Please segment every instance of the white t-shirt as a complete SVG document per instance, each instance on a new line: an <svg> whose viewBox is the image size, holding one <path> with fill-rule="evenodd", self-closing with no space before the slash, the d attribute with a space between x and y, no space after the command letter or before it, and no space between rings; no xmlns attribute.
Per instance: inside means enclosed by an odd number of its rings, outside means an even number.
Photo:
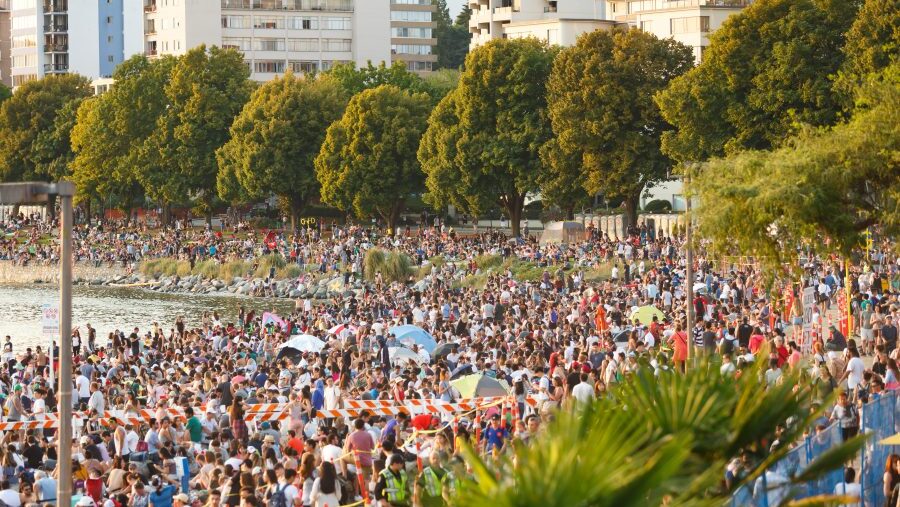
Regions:
<svg viewBox="0 0 900 507"><path fill-rule="evenodd" d="M90 392L90 382L88 378L83 375L79 375L76 379L76 387L78 390L80 398L89 398L91 393Z"/></svg>
<svg viewBox="0 0 900 507"><path fill-rule="evenodd" d="M834 495L847 496L854 498L861 498L861 491L860 484L856 483L851 483L839 482L834 489ZM860 507L860 503L855 503L843 504L847 507Z"/></svg>
<svg viewBox="0 0 900 507"><path fill-rule="evenodd" d="M572 391L572 396L581 403L588 403L594 399L594 392L593 388L589 383L581 382L575 386Z"/></svg>
<svg viewBox="0 0 900 507"><path fill-rule="evenodd" d="M863 375L865 370L865 365L862 359L858 357L852 357L847 364L847 370L849 371L848 380L848 388L853 391L863 379Z"/></svg>
<svg viewBox="0 0 900 507"><path fill-rule="evenodd" d="M286 505L290 506L294 506L294 499L300 495L300 492L297 487L292 484L290 484L285 487L285 484L279 481L277 488L279 490L283 488L284 496L285 494Z"/></svg>
<svg viewBox="0 0 900 507"><path fill-rule="evenodd" d="M328 444L322 448L321 455L323 461L331 462L334 463L344 454L342 449L340 447L330 444Z"/></svg>
<svg viewBox="0 0 900 507"><path fill-rule="evenodd" d="M13 507L21 507L21 500L18 492L11 489L7 489L0 491L0 501L4 502L6 506Z"/></svg>

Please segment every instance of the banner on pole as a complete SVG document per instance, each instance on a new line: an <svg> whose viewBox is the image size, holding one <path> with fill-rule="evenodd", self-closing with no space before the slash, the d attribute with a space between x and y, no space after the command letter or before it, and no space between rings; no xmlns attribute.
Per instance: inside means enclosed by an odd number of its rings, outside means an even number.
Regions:
<svg viewBox="0 0 900 507"><path fill-rule="evenodd" d="M55 336L59 334L59 309L57 304L43 304L41 312L42 331L45 336Z"/></svg>

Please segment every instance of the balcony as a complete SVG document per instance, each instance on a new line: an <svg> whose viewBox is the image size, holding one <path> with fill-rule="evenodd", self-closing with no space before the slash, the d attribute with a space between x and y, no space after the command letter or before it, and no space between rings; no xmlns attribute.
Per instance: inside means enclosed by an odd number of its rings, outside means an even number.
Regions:
<svg viewBox="0 0 900 507"><path fill-rule="evenodd" d="M628 14L647 11L678 9L694 7L727 8L743 8L752 4L754 0L633 0L628 2Z"/></svg>
<svg viewBox="0 0 900 507"><path fill-rule="evenodd" d="M157 8L157 5L155 1L151 2L144 5L144 12L156 12Z"/></svg>
<svg viewBox="0 0 900 507"><path fill-rule="evenodd" d="M50 1L52 2L45 2L43 5L43 13L62 13L67 12L68 8L67 2L58 1L56 2Z"/></svg>
<svg viewBox="0 0 900 507"><path fill-rule="evenodd" d="M147 35L154 35L158 32L157 31L155 27L155 24L150 24L145 27L144 34Z"/></svg>
<svg viewBox="0 0 900 507"><path fill-rule="evenodd" d="M67 25L61 24L44 24L44 33L67 33L68 29Z"/></svg>
<svg viewBox="0 0 900 507"><path fill-rule="evenodd" d="M44 44L44 53L50 53L67 52L68 48L68 44Z"/></svg>
<svg viewBox="0 0 900 507"><path fill-rule="evenodd" d="M44 64L44 71L48 73L63 73L67 72L69 67L67 63L59 63L55 64Z"/></svg>
<svg viewBox="0 0 900 507"><path fill-rule="evenodd" d="M557 7L555 6L547 6L543 8L543 12L546 13L556 13L557 11Z"/></svg>

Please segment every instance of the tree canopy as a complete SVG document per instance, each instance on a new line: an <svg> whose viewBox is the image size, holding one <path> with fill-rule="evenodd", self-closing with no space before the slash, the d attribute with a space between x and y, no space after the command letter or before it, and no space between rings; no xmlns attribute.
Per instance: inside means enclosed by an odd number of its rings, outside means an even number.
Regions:
<svg viewBox="0 0 900 507"><path fill-rule="evenodd" d="M248 79L250 70L237 50L202 45L190 50L177 60L165 89L168 106L157 122L156 126L143 151L145 166L142 181L149 195L162 202L176 202L191 199L201 205L208 218L215 197L218 166L215 154L218 149L228 141L231 124L249 98L253 86Z"/></svg>
<svg viewBox="0 0 900 507"><path fill-rule="evenodd" d="M423 175L416 154L431 106L431 98L423 93L412 93L392 85L382 85L355 95L350 101L342 118L330 126L320 152L315 161L316 176L321 184L321 195L323 202L354 212L360 218L380 216L394 232L407 198L422 191Z"/></svg>
<svg viewBox="0 0 900 507"><path fill-rule="evenodd" d="M821 126L834 124L842 109L842 103L833 90L832 76L842 67L845 35L855 18L861 0L759 0L726 20L710 38L710 45L704 54L701 65L676 80L656 97L664 118L677 128L663 135L663 152L681 162L698 161L746 149L766 149L778 146L802 124Z"/></svg>
<svg viewBox="0 0 900 507"><path fill-rule="evenodd" d="M900 234L900 83L900 64L895 64L871 78L857 96L857 109L849 121L830 128L810 128L788 140L783 147L773 151L748 151L726 158L712 160L698 174L691 189L700 199L699 220L702 235L713 240L713 248L722 252L756 255L771 267L780 267L782 263L794 260L797 245L813 241L818 251L830 251L847 255L860 243L861 235L868 227L878 224L887 236Z"/></svg>
<svg viewBox="0 0 900 507"><path fill-rule="evenodd" d="M271 192L286 200L294 229L300 212L310 199L318 194L319 185L315 173L314 162L330 125L341 117L347 101L345 92L335 80L326 76L296 76L290 73L264 84L255 91L231 127L231 138L217 153L219 168L218 195L227 200L232 189L233 177L251 198L263 198Z"/></svg>
<svg viewBox="0 0 900 507"><path fill-rule="evenodd" d="M74 73L50 76L23 84L13 96L0 104L0 181L48 180L68 173L67 164L71 157L66 130L71 128L78 102L92 95L93 91L87 79ZM66 107L71 102L76 103Z"/></svg>
<svg viewBox="0 0 900 507"><path fill-rule="evenodd" d="M574 186L580 182L590 194L603 193L607 199L625 199L626 225L635 224L638 202L643 190L666 177L673 162L660 152L660 137L670 126L661 116L652 98L673 79L689 70L694 62L692 49L670 39L659 39L653 35L637 29L621 30L596 30L581 36L575 46L563 50L555 60L548 84L549 113L555 138L551 147L544 151L544 159L549 169L544 187L556 201L561 199L560 190L572 193L564 199L573 202L585 195ZM579 167L583 167L583 174L577 174Z"/></svg>
<svg viewBox="0 0 900 507"><path fill-rule="evenodd" d="M451 19L446 0L436 0L435 4L437 8L434 17L435 25L434 36L437 40L435 51L438 58L435 69L459 69L463 64L468 51L471 38L468 25L471 9L466 5L457 17L454 23Z"/></svg>
<svg viewBox="0 0 900 507"><path fill-rule="evenodd" d="M526 194L538 190L538 179L543 167L539 154L540 148L552 137L547 110L546 83L557 50L535 39L497 39L469 53L457 88L443 99L432 113L418 156L427 177L427 201L434 206L452 204L463 211L476 215L495 207L502 208L510 219L513 234L518 236Z"/></svg>

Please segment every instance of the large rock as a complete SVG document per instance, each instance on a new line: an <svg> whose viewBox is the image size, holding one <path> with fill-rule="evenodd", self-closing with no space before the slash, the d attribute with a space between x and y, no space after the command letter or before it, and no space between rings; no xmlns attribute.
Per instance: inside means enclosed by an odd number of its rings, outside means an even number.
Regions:
<svg viewBox="0 0 900 507"><path fill-rule="evenodd" d="M299 298L302 296L303 292L298 289L294 289L289 292L288 297L295 299Z"/></svg>
<svg viewBox="0 0 900 507"><path fill-rule="evenodd" d="M336 277L330 280L327 285L327 289L332 292L342 292L344 288L344 281L342 276L340 277Z"/></svg>

